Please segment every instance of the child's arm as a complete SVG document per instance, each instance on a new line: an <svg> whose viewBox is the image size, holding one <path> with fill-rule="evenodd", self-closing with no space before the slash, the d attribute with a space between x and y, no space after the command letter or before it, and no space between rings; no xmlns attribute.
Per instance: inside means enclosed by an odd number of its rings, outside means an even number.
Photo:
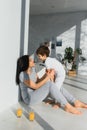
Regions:
<svg viewBox="0 0 87 130"><path fill-rule="evenodd" d="M37 79L36 83L37 83L43 80L47 75L48 74L44 74L40 79L37 75Z"/></svg>
<svg viewBox="0 0 87 130"><path fill-rule="evenodd" d="M55 75L55 71L54 69L47 69L46 72L50 74L52 71L54 74L54 75L51 76L50 80L54 82L55 82L55 77L56 79Z"/></svg>

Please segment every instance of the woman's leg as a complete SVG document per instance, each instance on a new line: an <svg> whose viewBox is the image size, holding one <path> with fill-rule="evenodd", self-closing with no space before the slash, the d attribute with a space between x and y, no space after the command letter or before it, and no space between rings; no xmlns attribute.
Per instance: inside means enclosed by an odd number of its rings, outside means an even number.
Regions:
<svg viewBox="0 0 87 130"><path fill-rule="evenodd" d="M84 103L78 100L77 99L74 103L74 106L77 108L87 108L87 104Z"/></svg>
<svg viewBox="0 0 87 130"><path fill-rule="evenodd" d="M48 81L47 83L38 89L33 91L34 92L29 93L29 99L30 97L29 105L32 105L37 104L43 101L49 94L49 86L50 88L49 83Z"/></svg>
<svg viewBox="0 0 87 130"><path fill-rule="evenodd" d="M77 108L87 108L87 104L84 103L76 99L74 98L76 97L74 97L64 88L62 86L60 90L61 92L67 100L71 103Z"/></svg>
<svg viewBox="0 0 87 130"><path fill-rule="evenodd" d="M68 102L74 104L75 100L76 101L75 97L73 97L73 95L68 92L64 87L61 87L60 91L67 100Z"/></svg>
<svg viewBox="0 0 87 130"><path fill-rule="evenodd" d="M61 92L60 91L56 86L55 83L51 82L50 83L50 94L51 98L55 99L59 104L60 102L61 107L63 107L63 109L68 102Z"/></svg>
<svg viewBox="0 0 87 130"><path fill-rule="evenodd" d="M61 77L56 77L55 82L56 87L60 90L62 85L63 85L64 79L65 81L65 76Z"/></svg>
<svg viewBox="0 0 87 130"><path fill-rule="evenodd" d="M66 111L74 114L78 114L78 115L82 113L79 111L71 105L70 105L64 96L60 91L59 89L58 91L58 89L55 84L56 83L51 82L50 85L50 93L51 97L55 99L55 101L56 99L59 104L60 102L61 108L62 106L65 110Z"/></svg>
<svg viewBox="0 0 87 130"><path fill-rule="evenodd" d="M61 87L63 84L65 77L66 76L61 76L63 77L56 77L55 82L55 84L58 89L58 92L61 88ZM56 108L57 108L58 105L58 107L61 106L57 104L57 100L55 100L55 103L53 107Z"/></svg>

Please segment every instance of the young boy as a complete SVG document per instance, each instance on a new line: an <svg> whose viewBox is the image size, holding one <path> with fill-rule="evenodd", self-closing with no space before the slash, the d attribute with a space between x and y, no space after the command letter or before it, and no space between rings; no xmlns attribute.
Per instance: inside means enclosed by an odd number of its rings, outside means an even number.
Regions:
<svg viewBox="0 0 87 130"><path fill-rule="evenodd" d="M55 83L59 90L60 90L61 86L62 86L65 79L65 71L63 65L55 58L53 58L49 57L49 52L50 54L49 48L45 46L41 46L37 49L36 53L39 59L42 60L45 64L46 68L49 73L50 69L54 69L55 71L55 75L56 79L55 77Z"/></svg>
<svg viewBox="0 0 87 130"><path fill-rule="evenodd" d="M65 79L65 71L62 64L57 60L54 58L49 57L49 54L50 52L48 47L41 45L43 46L40 46L36 51L36 55L37 53L38 58L44 62L48 72L53 71L51 70L55 70L55 79L53 83L55 84L58 89L59 92L60 90L61 95L62 96L58 98L63 98L61 99L66 100L72 104L74 104L75 107L80 107L87 108L87 105L78 100L75 102L74 103L75 99L63 86L62 88L62 86Z"/></svg>
<svg viewBox="0 0 87 130"><path fill-rule="evenodd" d="M49 57L50 51L48 47L43 45L39 47L36 51L36 53L39 59L45 63L45 67L46 67L48 73L53 70L55 71L54 79L50 79L53 81L54 81L58 89L60 90L60 89L63 84L65 77L65 71L62 64L55 58L53 58ZM52 107L57 108L60 106L55 104L55 105ZM51 103L49 100L48 104Z"/></svg>

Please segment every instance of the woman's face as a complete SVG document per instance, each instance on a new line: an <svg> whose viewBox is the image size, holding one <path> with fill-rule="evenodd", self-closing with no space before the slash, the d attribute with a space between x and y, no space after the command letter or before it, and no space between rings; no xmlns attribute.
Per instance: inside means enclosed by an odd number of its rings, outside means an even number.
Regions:
<svg viewBox="0 0 87 130"><path fill-rule="evenodd" d="M29 58L29 67L34 67L35 65L34 60L31 58Z"/></svg>

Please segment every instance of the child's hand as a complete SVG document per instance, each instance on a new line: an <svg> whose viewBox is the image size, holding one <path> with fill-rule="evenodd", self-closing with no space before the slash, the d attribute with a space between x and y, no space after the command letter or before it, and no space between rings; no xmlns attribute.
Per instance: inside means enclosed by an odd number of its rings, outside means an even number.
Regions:
<svg viewBox="0 0 87 130"><path fill-rule="evenodd" d="M55 77L55 70L53 69L49 69L51 70L47 70L47 76L48 74L50 76L50 80L53 81L54 81Z"/></svg>

